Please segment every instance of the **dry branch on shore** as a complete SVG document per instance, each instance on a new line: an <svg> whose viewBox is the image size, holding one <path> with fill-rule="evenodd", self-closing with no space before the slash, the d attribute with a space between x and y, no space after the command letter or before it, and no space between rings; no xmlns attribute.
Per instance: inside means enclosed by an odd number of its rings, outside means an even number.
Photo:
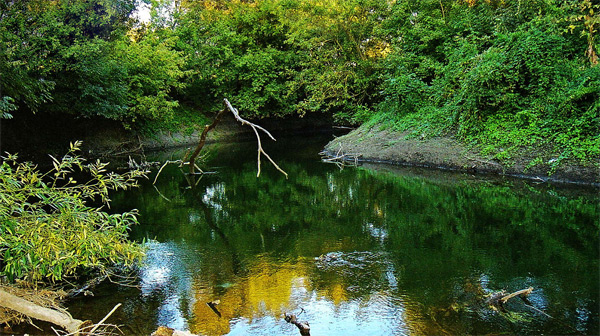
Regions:
<svg viewBox="0 0 600 336"><path fill-rule="evenodd" d="M0 324L6 324L28 322L34 326L32 319L48 322L62 328L62 330L51 329L58 335L66 336L83 335L81 336L101 335L110 335L114 333L110 331L118 330L117 326L104 323L122 304L117 304L99 323L95 324L88 320L84 321L74 318L65 310L60 307L57 302L62 298L74 294L70 292L28 289L24 288L2 286L0 289Z"/></svg>
<svg viewBox="0 0 600 336"><path fill-rule="evenodd" d="M341 168L346 164L351 163L355 166L357 166L359 160L362 156L362 154L357 154L345 153L344 154L340 143L340 147L334 156L332 153L326 150L322 151L319 153L322 157L322 161L328 163L334 163Z"/></svg>
<svg viewBox="0 0 600 336"><path fill-rule="evenodd" d="M70 333L75 333L83 327L90 326L92 325L91 321L82 321L74 318L65 311L45 307L12 294L0 289L0 304L1 306L33 319L44 321L60 326Z"/></svg>

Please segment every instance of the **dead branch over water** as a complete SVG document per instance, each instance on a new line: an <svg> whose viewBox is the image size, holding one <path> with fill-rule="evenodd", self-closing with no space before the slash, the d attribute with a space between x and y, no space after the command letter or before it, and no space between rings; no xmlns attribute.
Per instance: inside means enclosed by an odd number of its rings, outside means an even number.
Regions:
<svg viewBox="0 0 600 336"><path fill-rule="evenodd" d="M206 125L200 137L198 145L194 151L186 161L189 166L189 170L192 175L195 171L195 161L198 155L205 144L207 135L209 131L215 128L224 113L228 110L233 114L234 118L242 124L250 126L256 135L258 147L257 152L257 164L258 168L257 177L259 177L261 172L261 157L264 156L272 163L275 168L288 178L288 174L278 166L270 156L263 150L259 130L263 132L274 141L277 141L266 129L260 126L241 118L237 109L233 107L227 99L224 99L225 108L223 110L219 111L212 124Z"/></svg>

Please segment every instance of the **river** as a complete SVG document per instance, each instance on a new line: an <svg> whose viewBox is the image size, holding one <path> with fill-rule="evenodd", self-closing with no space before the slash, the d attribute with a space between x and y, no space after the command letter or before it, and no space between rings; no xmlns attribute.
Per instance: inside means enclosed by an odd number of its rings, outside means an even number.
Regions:
<svg viewBox="0 0 600 336"><path fill-rule="evenodd" d="M112 208L115 212L138 208L140 224L132 229L131 237L147 245L147 258L130 287L106 284L96 289L93 297L82 297L70 302L69 311L79 319L99 320L117 303L124 304L108 321L120 325L125 335L148 335L160 325L204 335L300 335L295 326L284 321L283 313L292 313L310 323L312 336L360 335L571 334L595 335L599 333L599 198L597 189L536 183L532 181L442 171L374 165L342 167L322 162L317 154L330 137L293 137L266 144L266 150L290 176L286 179L263 159L261 176L256 178L256 144L252 142L208 145L201 168L209 173L189 180L175 164L165 167L154 187L151 178L138 189L114 194ZM485 303L485 296L500 290L511 292L533 286L528 304L516 297L508 301L505 312L495 310ZM184 150L148 154L148 160L179 159ZM206 303L220 300L215 311Z"/></svg>

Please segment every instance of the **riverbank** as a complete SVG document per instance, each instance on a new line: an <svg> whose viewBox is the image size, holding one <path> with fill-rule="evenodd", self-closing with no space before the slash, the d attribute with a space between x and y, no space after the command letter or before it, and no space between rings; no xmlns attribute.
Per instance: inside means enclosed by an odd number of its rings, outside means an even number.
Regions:
<svg viewBox="0 0 600 336"><path fill-rule="evenodd" d="M121 122L103 119L63 119L40 116L38 120L29 119L25 116L20 116L10 120L5 120L1 125L0 152L19 153L22 159L38 162L40 158L46 160L48 154L59 157L64 154L70 143L82 141L81 154L87 158L123 156L155 150L188 146L193 148L197 145L205 123L210 123L215 115L208 115L201 123L158 128L153 130L145 129L134 130L125 128ZM313 116L280 118L252 121L265 128L276 138L297 134L313 134L331 131L331 118L320 115ZM229 114L225 114L217 126L208 133L206 143L255 140L255 135L250 127L242 125Z"/></svg>
<svg viewBox="0 0 600 336"><path fill-rule="evenodd" d="M330 158L337 158L341 160L356 162L379 162L410 166L414 166L479 173L513 176L544 181L600 185L600 172L598 166L589 166L573 163L563 163L553 169L552 165L555 159L549 158L538 164L534 165L529 164L535 157L539 157L538 150L523 151L511 159L503 162L495 160L483 155L476 149L468 147L450 136L423 138L416 138L411 136L411 132L398 132L383 128L379 125L369 126L362 126L343 136L337 138L326 145L324 153Z"/></svg>

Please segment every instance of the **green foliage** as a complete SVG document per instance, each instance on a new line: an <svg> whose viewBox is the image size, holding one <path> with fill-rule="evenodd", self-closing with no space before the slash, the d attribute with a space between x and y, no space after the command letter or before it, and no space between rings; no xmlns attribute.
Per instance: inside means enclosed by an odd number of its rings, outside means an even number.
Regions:
<svg viewBox="0 0 600 336"><path fill-rule="evenodd" d="M72 45L63 51L62 59L68 64L60 74L61 78L56 80L56 89L54 101L50 109L80 116L87 117L100 116L110 119L122 119L122 116L127 115L128 101L128 87L126 82L127 70L122 64L121 56L114 49L110 42L96 38L91 40Z"/></svg>
<svg viewBox="0 0 600 336"><path fill-rule="evenodd" d="M2 4L0 19L0 83L3 95L11 98L13 105L26 111L47 113L54 112L81 117L99 117L123 121L127 126L136 121L165 120L172 118L178 105L174 91L183 87L185 57L174 49L175 40L167 36L160 36L153 30L134 30L129 18L136 4L135 0L73 1L52 1L40 0L31 2L19 1Z"/></svg>
<svg viewBox="0 0 600 336"><path fill-rule="evenodd" d="M386 43L373 37L376 21L383 14L381 1L333 1L326 3L316 1L266 0L252 3L236 2L201 2L190 4L189 9L179 16L180 24L176 30L181 42L181 47L190 58L188 65L195 73L186 94L193 103L204 106L219 104L222 97L227 97L249 117L282 116L293 113L303 114L316 112L334 114L340 119L348 121L363 118L373 101L373 92L378 80L376 73L376 61L384 55Z"/></svg>
<svg viewBox="0 0 600 336"><path fill-rule="evenodd" d="M176 38L164 37L150 32L145 34L139 41L121 41L116 47L118 51L119 59L127 74L128 95L127 100L129 107L127 114L130 120L134 121L138 118L145 120L157 120L166 121L173 118L174 112L179 105L178 101L172 98L173 90L182 89L185 85L182 79L186 74L183 70L185 59L182 53L173 49L176 42Z"/></svg>
<svg viewBox="0 0 600 336"><path fill-rule="evenodd" d="M108 206L110 190L127 189L137 185L137 178L145 175L140 171L131 171L123 174L107 173L105 162L86 163L76 154L81 143L75 143L61 160L53 159L53 168L42 174L32 162L18 163L16 155L10 155L0 166L0 273L11 280L21 279L33 282L44 281L60 281L91 271L106 273L110 267L118 265L128 266L137 262L142 255L141 247L127 240L129 227L137 222L135 211L118 214L109 214L100 207L94 207L89 203L100 202ZM85 182L77 182L74 176L86 172Z"/></svg>
<svg viewBox="0 0 600 336"><path fill-rule="evenodd" d="M269 115L285 115L293 112L294 96L288 87L294 71L293 66L298 60L298 56L285 44L284 25L268 2L252 3L231 2L226 4L221 8L214 8L202 3L195 4L181 19L181 25L176 31L181 41L181 46L189 57L188 68L194 71L186 94L191 102L200 106L221 106L222 97L227 97L248 116Z"/></svg>
<svg viewBox="0 0 600 336"><path fill-rule="evenodd" d="M479 145L483 152L502 160L508 160L525 149L543 149L537 155L560 162L564 159L593 162L600 154L599 110L600 90L598 83L600 68L586 65L581 51L585 49L585 44L565 34L563 17L570 7L542 1L522 3L498 3L483 1L447 2L429 1L414 3L410 1L395 5L390 19L383 25L399 38L394 54L387 58L383 101L379 106L379 116L374 117L371 122L382 121L399 129L412 129L421 134L454 133L467 142ZM391 27L402 27L396 32L392 32Z"/></svg>
<svg viewBox="0 0 600 336"><path fill-rule="evenodd" d="M12 97L6 96L0 98L0 119L8 119L12 118L12 114L10 114L10 112L15 111L17 108Z"/></svg>
<svg viewBox="0 0 600 336"><path fill-rule="evenodd" d="M569 23L567 30L571 33L577 32L580 37L585 38L587 45L587 49L585 50L585 54L592 65L598 65L598 44L596 41L596 37L600 23L600 16L598 12L600 11L600 5L597 1L589 0L571 1L565 1L565 6L569 14L565 20Z"/></svg>
<svg viewBox="0 0 600 336"><path fill-rule="evenodd" d="M599 150L597 36L599 6L593 1L412 0L392 2L380 0L344 0L179 1L151 0L153 17L150 23L136 23L129 17L137 2L133 0L73 1L36 0L0 3L0 114L5 117L25 111L58 112L74 117L105 118L122 121L125 126L151 129L161 124L170 126L193 121L188 111L220 109L222 98L228 98L246 117L255 118L322 113L346 123L379 122L423 136L450 133L500 159L509 159L524 148L544 148L544 161L558 158L593 161Z"/></svg>

